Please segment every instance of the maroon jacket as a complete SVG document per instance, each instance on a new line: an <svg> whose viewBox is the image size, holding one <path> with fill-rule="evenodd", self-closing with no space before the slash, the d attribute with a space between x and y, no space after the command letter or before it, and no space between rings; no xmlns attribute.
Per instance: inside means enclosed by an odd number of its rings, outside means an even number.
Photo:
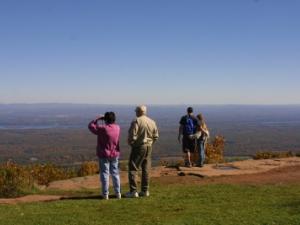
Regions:
<svg viewBox="0 0 300 225"><path fill-rule="evenodd" d="M94 120L89 123L88 127L91 132L96 135L97 135L97 156L100 158L115 158L120 156L120 149L119 145L120 135L120 129L119 125L115 124L98 125L96 120Z"/></svg>

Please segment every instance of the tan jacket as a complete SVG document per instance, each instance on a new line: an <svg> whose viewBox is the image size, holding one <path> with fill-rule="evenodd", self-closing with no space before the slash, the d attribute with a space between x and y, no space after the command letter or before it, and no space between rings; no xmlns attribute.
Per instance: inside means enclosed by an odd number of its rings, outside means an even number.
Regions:
<svg viewBox="0 0 300 225"><path fill-rule="evenodd" d="M128 143L133 147L137 147L143 145L151 145L157 140L159 136L157 127L155 121L144 115L139 117L138 117L132 121L128 136Z"/></svg>

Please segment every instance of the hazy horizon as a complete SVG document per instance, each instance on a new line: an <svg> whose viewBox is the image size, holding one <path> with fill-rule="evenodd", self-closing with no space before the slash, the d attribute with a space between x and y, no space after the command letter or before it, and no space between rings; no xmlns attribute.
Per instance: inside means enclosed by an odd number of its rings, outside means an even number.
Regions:
<svg viewBox="0 0 300 225"><path fill-rule="evenodd" d="M126 140L128 130L131 122L135 115L135 105L114 105L60 104L22 104L4 105L0 104L0 152L2 156L0 160L7 160L11 158L24 162L29 162L31 157L38 158L43 161L72 162L85 155L89 159L94 158L95 137L89 133L87 126L89 122L97 116L107 111L115 111L117 118L116 122L121 126L121 146L124 154L122 157L126 159L130 150ZM211 142L215 135L225 136L225 156L249 156L258 151L287 151L300 152L300 105L277 105L273 106L259 105L193 105L195 114L201 112L205 118L211 134ZM148 105L148 115L156 121L160 132L160 137L155 148L154 157L157 161L163 156L181 156L181 150L177 138L180 117L186 114L186 105ZM57 160L57 154L68 155L72 158ZM47 149L46 153L43 149Z"/></svg>

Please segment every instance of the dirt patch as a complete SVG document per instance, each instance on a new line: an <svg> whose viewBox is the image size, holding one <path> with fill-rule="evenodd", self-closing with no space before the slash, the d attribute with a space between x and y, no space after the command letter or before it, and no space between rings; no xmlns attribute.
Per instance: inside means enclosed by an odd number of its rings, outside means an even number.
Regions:
<svg viewBox="0 0 300 225"><path fill-rule="evenodd" d="M27 196L16 198L4 199L0 199L0 204L16 204L20 203L37 202L42 202L55 201L60 200L64 197L63 196L49 195L27 195Z"/></svg>
<svg viewBox="0 0 300 225"><path fill-rule="evenodd" d="M46 188L46 190L69 190L67 191L74 190L72 191L87 189L95 189L100 188L100 180L99 175L92 175L94 176L78 177L66 180L56 181L50 183ZM120 171L120 179L122 184L123 184L127 183L128 179L128 173L124 171ZM110 184L112 184L112 181L110 176Z"/></svg>
<svg viewBox="0 0 300 225"><path fill-rule="evenodd" d="M231 163L217 164L208 164L201 168L197 167L188 168L184 167L174 168L168 168L161 166L152 168L151 174L151 178L161 178L169 180L175 179L179 175L184 176L194 176L200 178L206 177L207 178L211 178L213 181L215 177L230 176L239 176L247 178L249 175L267 172L274 169L280 169L285 167L294 166L300 166L300 157L291 157L293 158L278 159L256 160L248 160L235 162ZM57 190L71 190L94 189L100 188L99 175L93 175L95 176L80 177L66 180L51 182L46 190L56 189ZM128 175L126 171L120 171L120 180L123 185L128 183ZM266 177L266 180L270 179ZM112 184L111 180L109 184Z"/></svg>
<svg viewBox="0 0 300 225"><path fill-rule="evenodd" d="M269 184L273 185L282 184L300 184L300 165L298 166L290 166L278 168L273 169L266 172L252 174L242 175L244 174L238 175L231 175L225 176L227 175L212 177L202 177L202 178L191 173L184 176L167 176L156 178L152 178L157 182L168 185L171 184L249 184L258 185Z"/></svg>

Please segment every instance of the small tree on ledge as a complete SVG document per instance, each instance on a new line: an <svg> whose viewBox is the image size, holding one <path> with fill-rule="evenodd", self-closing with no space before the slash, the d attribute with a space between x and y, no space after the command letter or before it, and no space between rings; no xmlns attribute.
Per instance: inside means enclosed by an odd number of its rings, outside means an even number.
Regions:
<svg viewBox="0 0 300 225"><path fill-rule="evenodd" d="M222 136L215 136L215 137L212 141L212 142L206 144L206 158L205 163L220 163L224 162L224 156L225 138Z"/></svg>

